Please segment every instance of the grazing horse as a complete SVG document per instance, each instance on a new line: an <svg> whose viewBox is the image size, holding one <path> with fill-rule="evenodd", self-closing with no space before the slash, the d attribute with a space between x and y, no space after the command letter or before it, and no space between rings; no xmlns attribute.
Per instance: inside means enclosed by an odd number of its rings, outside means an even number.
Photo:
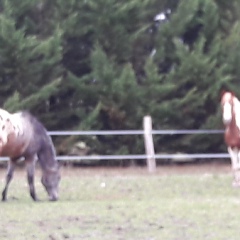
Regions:
<svg viewBox="0 0 240 240"><path fill-rule="evenodd" d="M42 171L42 177L41 181L47 192L49 197L49 200L54 201L58 200L58 187L60 179L59 167L55 157L55 150L51 138L49 137L45 128L36 118L29 113L24 111L12 114L0 108L0 156L6 156L10 158L8 162L8 168L6 176L6 183L2 193L2 201L6 201L8 187L13 175L16 164L20 159L24 158L26 166L28 183L31 197L34 201L38 200L35 192L34 181L35 161L38 160Z"/></svg>
<svg viewBox="0 0 240 240"><path fill-rule="evenodd" d="M222 116L223 122L225 126L225 132L224 137L226 145L227 145L229 154L231 158L232 166L232 167L234 174L233 186L238 187L240 187L240 103L236 96L231 92L224 92L221 99L222 112Z"/></svg>

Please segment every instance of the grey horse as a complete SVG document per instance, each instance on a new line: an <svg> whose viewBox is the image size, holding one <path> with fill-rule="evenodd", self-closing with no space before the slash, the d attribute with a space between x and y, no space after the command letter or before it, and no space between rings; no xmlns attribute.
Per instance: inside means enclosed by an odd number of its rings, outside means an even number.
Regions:
<svg viewBox="0 0 240 240"><path fill-rule="evenodd" d="M26 166L28 183L31 197L34 201L38 200L36 195L34 183L35 162L38 160L42 171L42 177L41 181L47 192L49 197L49 200L54 201L58 200L58 188L60 179L60 175L58 163L56 160L56 155L52 140L48 135L44 126L32 115L28 112L23 111L11 114L3 109L0 109L0 156L6 156L10 158L8 162L8 168L6 176L6 183L2 193L2 201L6 201L8 188L10 182L13 176L14 170L17 162L24 157Z"/></svg>

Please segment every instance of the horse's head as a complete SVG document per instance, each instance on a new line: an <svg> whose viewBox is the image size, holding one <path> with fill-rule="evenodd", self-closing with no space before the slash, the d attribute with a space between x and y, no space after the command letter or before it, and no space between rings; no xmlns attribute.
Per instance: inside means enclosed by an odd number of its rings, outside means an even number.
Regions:
<svg viewBox="0 0 240 240"><path fill-rule="evenodd" d="M236 101L238 101L234 94L231 92L225 92L222 94L221 103L222 109L222 113L223 123L226 125L230 124L233 119L235 112L234 106L235 106Z"/></svg>
<svg viewBox="0 0 240 240"><path fill-rule="evenodd" d="M58 200L58 188L60 180L60 177L59 168L57 165L56 167L48 169L46 169L43 173L41 181L45 188L49 196L50 201L54 201Z"/></svg>

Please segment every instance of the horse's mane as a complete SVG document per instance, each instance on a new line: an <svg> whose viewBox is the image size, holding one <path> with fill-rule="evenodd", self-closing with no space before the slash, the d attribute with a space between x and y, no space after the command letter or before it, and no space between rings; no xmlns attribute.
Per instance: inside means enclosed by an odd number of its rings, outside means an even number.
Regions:
<svg viewBox="0 0 240 240"><path fill-rule="evenodd" d="M45 161L50 161L48 160L52 159L52 167L56 167L55 166L57 163L56 158L56 154L54 145L51 138L48 134L46 129L42 123L34 116L29 112L27 111L22 111L20 112L23 118L27 118L29 122L30 122L34 132L34 135L38 136L38 138L40 138L41 145L38 158L39 160L39 162L42 168L45 168L46 166Z"/></svg>

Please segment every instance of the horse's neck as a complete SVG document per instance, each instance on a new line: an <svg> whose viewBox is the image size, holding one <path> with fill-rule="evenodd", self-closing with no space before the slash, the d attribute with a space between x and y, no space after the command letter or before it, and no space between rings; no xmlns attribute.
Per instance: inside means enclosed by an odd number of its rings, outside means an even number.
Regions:
<svg viewBox="0 0 240 240"><path fill-rule="evenodd" d="M226 133L231 135L233 138L234 136L238 138L240 135L240 102L235 98L233 102L233 106L232 113L233 117L231 123L228 125L226 127L227 132Z"/></svg>
<svg viewBox="0 0 240 240"><path fill-rule="evenodd" d="M44 141L42 141L42 149L38 156L39 162L42 168L45 169L49 169L47 170L53 169L51 170L56 169L57 171L58 167L58 162L56 159L56 155L55 150L51 137L47 135L47 132L45 132L43 133L47 136L44 137Z"/></svg>

